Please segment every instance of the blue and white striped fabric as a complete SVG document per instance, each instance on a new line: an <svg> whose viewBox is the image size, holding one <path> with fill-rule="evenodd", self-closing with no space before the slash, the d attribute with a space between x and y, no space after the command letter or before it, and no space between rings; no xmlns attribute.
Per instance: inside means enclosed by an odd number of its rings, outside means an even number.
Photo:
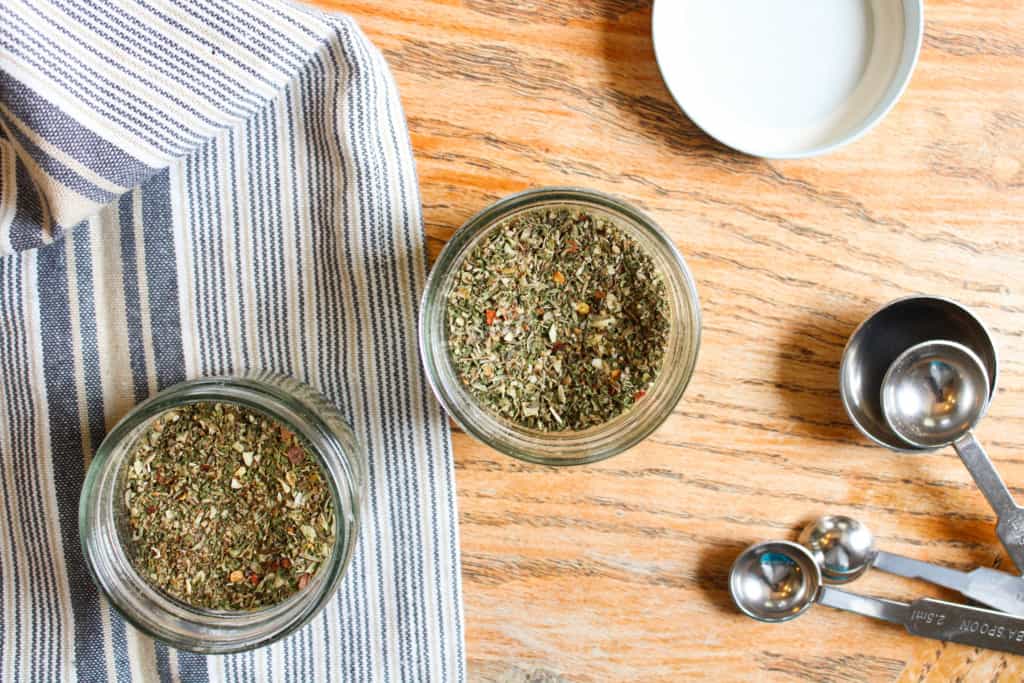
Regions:
<svg viewBox="0 0 1024 683"><path fill-rule="evenodd" d="M427 263L415 172L397 92L382 58L350 20L271 0L1 0L0 22L0 679L42 681L219 680L464 680L464 664L456 510L449 433L439 408L426 390L416 351L415 320ZM77 530L77 503L85 468L107 429L135 403L182 379L258 368L287 373L316 386L338 405L370 452L370 485L361 542L337 598L314 622L280 644L242 655L206 657L171 650L127 626L94 589L84 569Z"/></svg>

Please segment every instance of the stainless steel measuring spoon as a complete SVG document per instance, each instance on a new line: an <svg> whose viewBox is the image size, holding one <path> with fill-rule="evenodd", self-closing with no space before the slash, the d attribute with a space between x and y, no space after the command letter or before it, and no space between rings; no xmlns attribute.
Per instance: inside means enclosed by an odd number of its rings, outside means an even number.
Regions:
<svg viewBox="0 0 1024 683"><path fill-rule="evenodd" d="M966 597L995 609L1012 614L1024 615L1024 577L984 567L965 572L879 550L874 546L874 539L869 529L857 520L849 517L836 515L823 517L807 525L799 537L799 543L809 550L819 566L825 583L845 584L859 577L870 567L903 577L920 579L959 592Z"/></svg>
<svg viewBox="0 0 1024 683"><path fill-rule="evenodd" d="M735 603L744 614L759 621L770 623L784 622L800 616L816 603L901 625L911 634L934 639L1024 655L1024 618L990 610L925 598L906 603L855 594L823 584L821 572L814 558L809 551L798 544L785 541L774 541L754 545L744 550L733 564L730 574L730 592Z"/></svg>
<svg viewBox="0 0 1024 683"><path fill-rule="evenodd" d="M910 347L893 362L882 381L881 402L885 419L894 432L909 443L922 448L936 448L952 445L997 516L996 533L1019 571L1024 571L1024 509L1017 504L988 456L971 432L986 411L989 398L989 378L984 366L975 353L962 344L949 341L929 341Z"/></svg>

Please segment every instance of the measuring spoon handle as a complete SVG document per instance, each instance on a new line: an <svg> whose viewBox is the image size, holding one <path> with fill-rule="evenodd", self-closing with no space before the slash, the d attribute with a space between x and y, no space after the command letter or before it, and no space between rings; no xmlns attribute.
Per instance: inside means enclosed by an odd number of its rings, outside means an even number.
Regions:
<svg viewBox="0 0 1024 683"><path fill-rule="evenodd" d="M1017 505L1008 489L987 454L971 432L967 432L964 436L957 440L953 445L960 458L997 516L997 535L1019 571L1024 571L1024 509Z"/></svg>
<svg viewBox="0 0 1024 683"><path fill-rule="evenodd" d="M938 640L958 643L1016 654L1024 654L1024 618L990 610L930 599L919 599L909 604L885 599L855 594L829 586L824 586L819 589L816 599L819 604L903 625L910 634Z"/></svg>
<svg viewBox="0 0 1024 683"><path fill-rule="evenodd" d="M970 585L970 577L968 573L922 561L882 551L878 551L872 566L883 571L903 577L920 579L930 583L963 593Z"/></svg>
<svg viewBox="0 0 1024 683"><path fill-rule="evenodd" d="M990 610L930 599L919 599L909 604L905 628L912 634L933 639L1018 654L1024 654L1024 618Z"/></svg>
<svg viewBox="0 0 1024 683"><path fill-rule="evenodd" d="M876 597L860 595L830 586L822 586L815 599L819 604L873 618L900 624L906 624L909 617L908 604Z"/></svg>
<svg viewBox="0 0 1024 683"><path fill-rule="evenodd" d="M968 573L968 586L960 592L965 596L990 607L1009 614L1024 616L1024 578L1019 576L988 568L978 568Z"/></svg>
<svg viewBox="0 0 1024 683"><path fill-rule="evenodd" d="M1011 614L1024 615L1024 578L1019 576L988 568L978 568L969 572L965 572L886 552L880 550L877 554L873 564L875 568L900 576L919 579L956 591L969 598L994 609Z"/></svg>

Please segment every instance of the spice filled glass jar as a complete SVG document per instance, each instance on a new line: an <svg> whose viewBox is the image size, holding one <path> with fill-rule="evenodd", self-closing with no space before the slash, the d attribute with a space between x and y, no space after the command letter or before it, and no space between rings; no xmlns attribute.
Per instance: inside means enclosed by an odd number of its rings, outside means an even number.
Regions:
<svg viewBox="0 0 1024 683"><path fill-rule="evenodd" d="M531 190L502 199L467 221L446 244L428 278L419 319L420 350L429 381L445 409L466 432L503 453L545 466L593 463L622 452L648 436L670 416L686 388L696 365L701 329L700 307L693 278L670 238L646 215L618 199L590 190L554 187Z"/></svg>
<svg viewBox="0 0 1024 683"><path fill-rule="evenodd" d="M175 385L133 408L109 433L91 461L80 499L79 526L84 558L96 585L125 618L142 631L174 647L201 653L230 653L256 648L283 638L309 621L332 597L350 561L356 543L367 475L367 457L342 417L314 389L289 377L260 372L234 377L199 379Z"/></svg>

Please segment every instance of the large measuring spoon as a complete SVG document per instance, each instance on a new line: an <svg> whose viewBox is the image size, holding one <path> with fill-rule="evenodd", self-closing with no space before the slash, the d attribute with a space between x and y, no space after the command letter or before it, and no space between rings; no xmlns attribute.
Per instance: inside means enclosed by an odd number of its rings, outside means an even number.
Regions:
<svg viewBox="0 0 1024 683"><path fill-rule="evenodd" d="M763 622L777 623L795 619L816 603L903 625L909 633L928 638L1024 655L1024 618L989 610L930 599L921 599L906 603L854 594L823 584L820 569L809 551L796 543L777 541L753 545L742 552L733 565L730 574L730 592L735 603L747 616Z"/></svg>
<svg viewBox="0 0 1024 683"><path fill-rule="evenodd" d="M886 421L896 434L911 444L924 448L936 448L952 445L997 516L996 533L1019 571L1024 571L1024 509L1018 506L988 456L971 432L984 413L988 403L989 383L987 372L978 357L964 345L948 341L929 341L911 347L901 354L889 368L882 382L881 401Z"/></svg>
<svg viewBox="0 0 1024 683"><path fill-rule="evenodd" d="M959 592L966 597L995 609L1012 614L1024 615L1024 577L984 567L965 572L879 550L875 547L873 537L869 529L857 520L846 516L825 516L805 526L798 541L810 552L819 566L825 583L845 584L859 577L871 567L903 577L920 579Z"/></svg>

